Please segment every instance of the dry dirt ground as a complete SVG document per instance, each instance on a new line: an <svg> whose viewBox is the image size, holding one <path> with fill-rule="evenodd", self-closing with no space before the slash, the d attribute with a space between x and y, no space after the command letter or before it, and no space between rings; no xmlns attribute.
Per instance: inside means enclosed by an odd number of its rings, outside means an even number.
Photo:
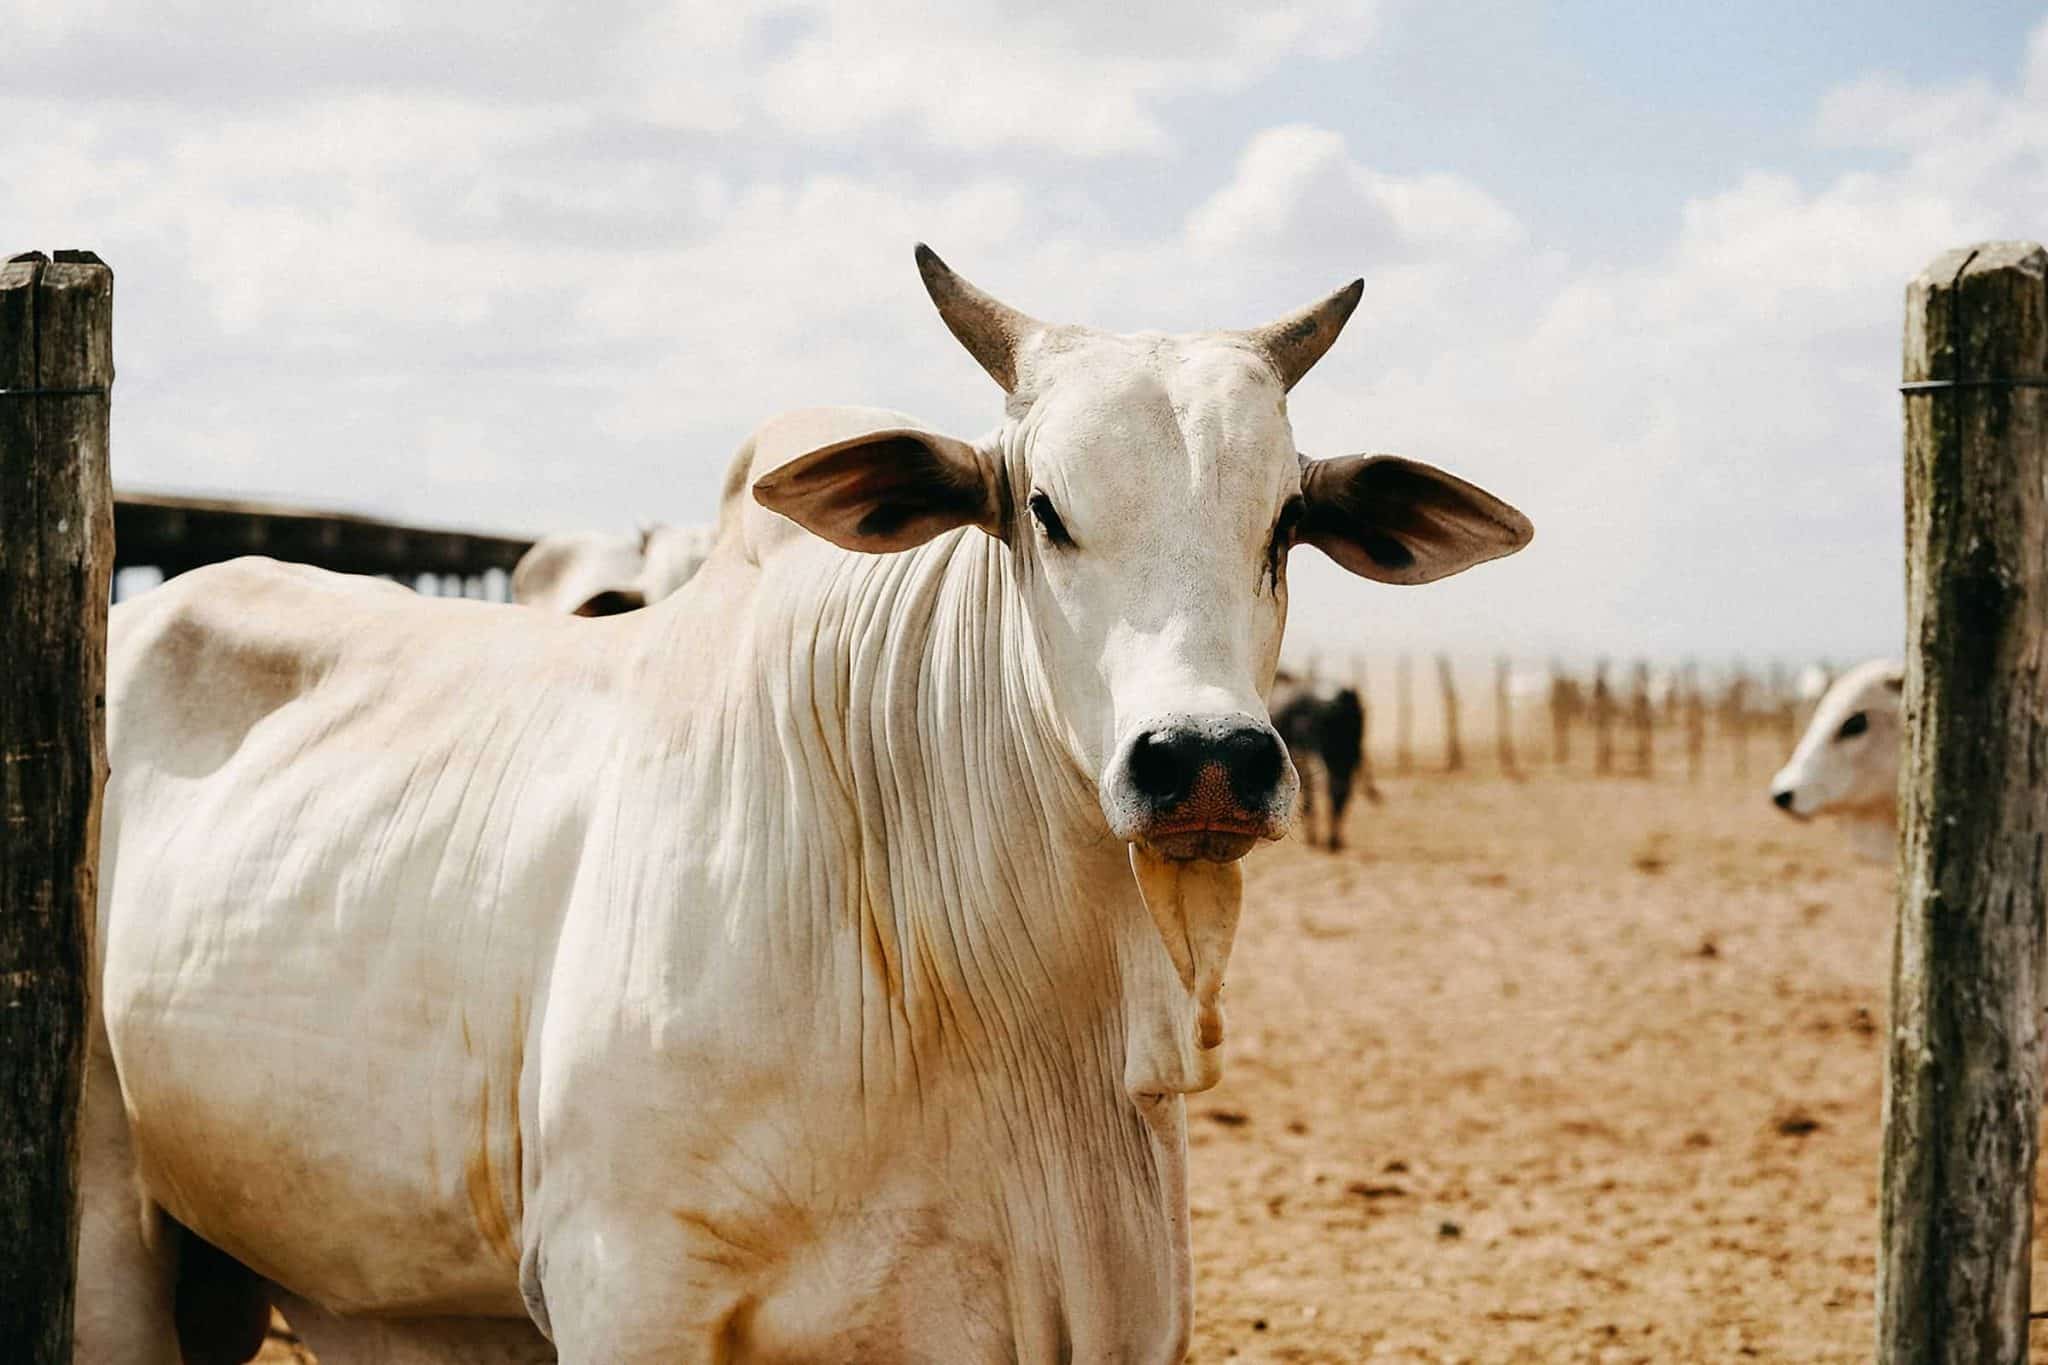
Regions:
<svg viewBox="0 0 2048 1365"><path fill-rule="evenodd" d="M1793 823L1765 804L1761 761L1749 780L1433 777L1384 780L1385 804L1354 809L1350 851L1331 857L1294 842L1253 856L1229 996L1229 1057L1223 1085L1189 1103L1198 1309L1194 1360L1505 1362L1853 1361L1870 1358L1882 1033L1892 897L1890 869L1853 862L1834 829ZM292 1359L278 1342L265 1360Z"/></svg>
<svg viewBox="0 0 2048 1365"><path fill-rule="evenodd" d="M1850 1361L1870 1358L1877 1147L1892 875L1851 859L1834 829L1797 825L1767 805L1760 771L1749 781L1425 778L1386 783L1386 802L1351 821L1352 851L1334 858L1291 844L1261 858L1248 880L1244 938L1230 977L1231 1055L1224 1084L1191 1103L1199 1361Z"/></svg>

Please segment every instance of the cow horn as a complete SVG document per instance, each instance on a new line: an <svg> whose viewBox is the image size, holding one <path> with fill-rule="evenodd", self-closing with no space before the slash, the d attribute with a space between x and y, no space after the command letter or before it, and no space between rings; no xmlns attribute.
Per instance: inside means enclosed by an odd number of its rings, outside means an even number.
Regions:
<svg viewBox="0 0 2048 1365"><path fill-rule="evenodd" d="M919 242L914 251L921 278L944 323L965 348L1006 393L1016 389L1019 348L1027 337L1045 329L1042 323L994 299L956 274L926 245Z"/></svg>
<svg viewBox="0 0 2048 1365"><path fill-rule="evenodd" d="M1324 299L1268 325L1239 333L1271 360L1286 390L1290 390L1317 363L1334 343L1363 295L1363 279L1357 279Z"/></svg>

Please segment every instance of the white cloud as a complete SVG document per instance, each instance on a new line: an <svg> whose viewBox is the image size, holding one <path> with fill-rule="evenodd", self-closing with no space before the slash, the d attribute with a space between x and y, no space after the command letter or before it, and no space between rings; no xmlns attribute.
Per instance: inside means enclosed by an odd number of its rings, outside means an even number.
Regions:
<svg viewBox="0 0 2048 1365"><path fill-rule="evenodd" d="M2040 71L2048 23L2035 32L2035 68L2016 91L1980 82L1943 90L1867 80L1834 93L1817 114L1816 136L1886 154L1889 165L1841 173L1814 185L1761 169L1685 205L1676 239L1651 259L1625 266L1586 265L1529 288L1516 252L1481 287L1536 305L1533 322L1451 299L1462 337L1453 345L1422 343L1375 381L1374 401L1355 406L1393 419L1394 436L1469 450L1473 469L1525 494L1539 537L1514 573L1444 593L1444 602L1493 626L1548 634L1564 646L1674 653L1720 637L1791 655L1896 650L1901 627L1899 341L1905 283L1943 249L1978 239L2037 235L2048 218L2048 115ZM1442 634L1420 603L1393 602L1381 618L1391 630Z"/></svg>
<svg viewBox="0 0 2048 1365"><path fill-rule="evenodd" d="M905 0L825 0L806 11L812 26L787 54L770 61L763 77L764 103L772 120L799 133L837 135L901 121L940 145L968 148L1026 144L1086 155L1162 150L1173 144L1157 105L1171 97L1233 91L1295 59L1327 60L1352 54L1371 37L1377 15L1374 0L1315 0L1306 4L1189 5L1160 0L1107 5L1071 0L1022 8L981 0L934 7Z"/></svg>
<svg viewBox="0 0 2048 1365"><path fill-rule="evenodd" d="M1291 63L1352 55L1373 39L1373 5L1209 7L1046 5L1006 18L987 0L930 19L908 8L799 1L778 8L639 6L571 21L550 10L445 11L429 26L392 27L392 10L326 18L196 5L168 35L131 6L23 11L37 85L0 93L12 249L97 246L118 270L116 472L128 484L217 488L509 529L708 516L728 450L763 415L798 402L874 402L907 408L969 435L994 422L998 397L929 311L908 260L911 241L928 239L976 281L1045 318L1119 328L1251 326L1365 274L1368 295L1346 338L1292 398L1297 431L1311 453L1388 448L1439 462L1520 502L1538 522L1537 545L1512 564L1417 592L1363 588L1302 557L1296 638L1344 650L1391 641L1676 652L1702 641L1816 639L1815 651L1882 645L1897 615L1897 330L1904 282L1943 247L2048 223L2048 24L2018 82L1931 89L1872 79L1842 88L1816 112L1816 139L1854 152L1858 169L1803 180L1767 163L1686 203L1669 237L1622 261L1576 260L1529 209L1448 168L1394 173L1376 164L1362 131L1289 124L1188 149L1177 102L1239 89ZM1117 202L1119 169L1167 147L1188 212L1140 226Z"/></svg>
<svg viewBox="0 0 2048 1365"><path fill-rule="evenodd" d="M1023 7L982 0L935 6L904 0L774 0L750 5L711 0L640 0L590 5L449 3L422 10L395 2L284 9L247 0L97 3L78 5L0 4L12 43L10 81L17 93L64 101L218 109L286 104L325 93L378 91L474 99L487 111L548 101L698 132L770 131L842 139L880 129L911 132L926 144L956 148L1029 147L1089 156L1159 151L1172 145L1160 108L1169 100L1237 90L1293 61L1328 61L1354 54L1373 34L1380 0L1260 0L1234 6L1191 6L1159 0L1106 5L1069 0Z"/></svg>
<svg viewBox="0 0 2048 1365"><path fill-rule="evenodd" d="M1486 250L1514 244L1523 233L1513 214L1478 186L1450 173L1403 177L1377 172L1352 160L1342 134L1302 124L1269 129L1257 135L1239 160L1235 177L1194 211L1187 233L1196 248L1214 255L1263 251L1310 257L1342 256L1352 260L1374 261L1463 250Z"/></svg>

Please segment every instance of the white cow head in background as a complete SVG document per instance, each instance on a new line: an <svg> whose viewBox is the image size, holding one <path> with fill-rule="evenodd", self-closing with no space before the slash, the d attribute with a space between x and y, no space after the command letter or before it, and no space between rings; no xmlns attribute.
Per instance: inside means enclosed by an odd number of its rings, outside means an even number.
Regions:
<svg viewBox="0 0 2048 1365"><path fill-rule="evenodd" d="M712 528L654 523L633 532L566 532L543 537L522 556L511 575L513 601L578 616L606 616L632 611L665 598L681 587L705 561L712 543Z"/></svg>
<svg viewBox="0 0 2048 1365"><path fill-rule="evenodd" d="M1903 667L1895 661L1873 659L1845 673L1824 693L1791 757L1770 782L1773 804L1799 819L1829 814L1846 820L1858 851L1872 858L1891 858L1895 834L1898 774L1903 732Z"/></svg>
<svg viewBox="0 0 2048 1365"><path fill-rule="evenodd" d="M1266 328L1181 335L1117 335L1041 323L979 291L922 246L916 255L927 288L947 326L1008 395L1006 422L977 443L906 428L812 450L755 482L756 499L837 545L870 553L908 549L955 528L973 526L1007 545L1073 760L1095 783L1112 834L1171 860L1229 861L1284 830L1297 782L1261 700L1272 679L1285 620L1287 551L1308 542L1358 575L1396 584L1425 583L1522 548L1533 532L1522 514L1478 488L1428 466L1389 456L1301 457L1287 418L1285 394L1329 348L1361 296L1362 281Z"/></svg>

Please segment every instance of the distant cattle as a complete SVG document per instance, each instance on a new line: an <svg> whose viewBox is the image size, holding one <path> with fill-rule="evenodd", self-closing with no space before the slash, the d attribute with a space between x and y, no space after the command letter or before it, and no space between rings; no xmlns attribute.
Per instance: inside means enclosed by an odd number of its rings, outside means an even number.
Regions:
<svg viewBox="0 0 2048 1365"><path fill-rule="evenodd" d="M1896 660L1872 660L1847 671L1823 693L1791 757L1770 782L1772 802L1793 817L1831 816L1841 820L1859 854L1875 859L1890 859L1895 852L1897 821L1896 807L1902 728L1903 668Z"/></svg>
<svg viewBox="0 0 2048 1365"><path fill-rule="evenodd" d="M95 1027L85 1092L77 1359L84 1365L173 1364L239 1358L275 1295L323 1361L939 1361L970 1365L1180 1361L1194 1320L1185 1096L1221 1076L1224 978L1242 905L1241 856L1284 831L1297 781L1265 705L1283 640L1291 549L1305 545L1378 582L1423 584L1522 548L1529 521L1473 484L1393 455L1302 456L1284 397L1336 337L1363 285L1253 331L1124 336L1040 323L978 291L921 248L918 263L943 321L1005 392L999 425L967 440L883 409L809 409L766 423L744 447L710 562L673 595L599 622L416 595L386 583L251 558L199 569L111 612Z"/></svg>
<svg viewBox="0 0 2048 1365"><path fill-rule="evenodd" d="M1309 841L1335 851L1342 847L1343 818L1357 778L1362 773L1368 800L1378 801L1364 749L1365 719L1364 703L1357 689L1347 686L1319 685L1310 679L1284 674L1278 677L1269 702L1275 727L1286 743L1301 780L1301 812ZM1325 835L1320 841L1315 837L1318 811L1324 819Z"/></svg>
<svg viewBox="0 0 2048 1365"><path fill-rule="evenodd" d="M714 528L655 524L636 532L574 532L549 535L534 544L518 561L512 576L513 601L578 616L605 616L635 610L671 595L691 577L709 556Z"/></svg>

